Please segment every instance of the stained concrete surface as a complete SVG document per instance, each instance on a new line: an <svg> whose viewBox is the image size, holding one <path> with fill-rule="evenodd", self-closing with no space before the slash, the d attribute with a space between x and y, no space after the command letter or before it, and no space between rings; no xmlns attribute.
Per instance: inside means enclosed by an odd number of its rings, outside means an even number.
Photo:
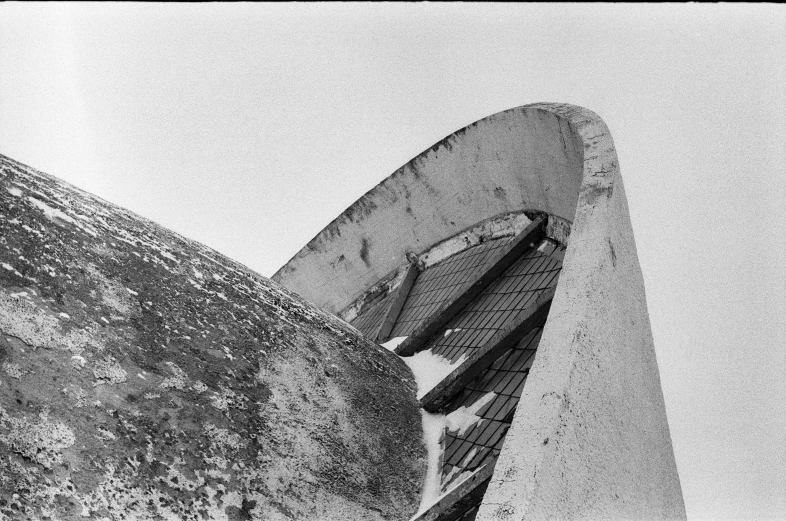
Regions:
<svg viewBox="0 0 786 521"><path fill-rule="evenodd" d="M417 508L425 466L419 411L410 370L394 355L361 337L351 328L287 290L207 248L45 174L0 155L0 519L99 519L234 520L257 519L407 519Z"/></svg>
<svg viewBox="0 0 786 521"><path fill-rule="evenodd" d="M617 157L608 128L596 114L584 108L563 104L541 103L508 110L480 120L432 146L366 194L327 227L275 274L273 278L329 311L340 312L377 281L393 271L407 255L420 254L441 241L492 217L519 211L540 211L572 224L563 270L535 361L478 517L482 521L546 519L685 519L685 512L662 394L646 304L646 298Z"/></svg>
<svg viewBox="0 0 786 521"><path fill-rule="evenodd" d="M563 269L530 376L477 519L483 521L558 519L686 519L685 510L667 421L647 309L645 291L616 152L607 127L592 111L575 108L561 112L584 144L582 183Z"/></svg>
<svg viewBox="0 0 786 521"><path fill-rule="evenodd" d="M528 210L545 212L572 222L582 173L581 144L572 127L550 108L560 105L536 104L508 110L485 118L457 132L431 147L399 169L362 197L324 229L272 277L279 282L327 311L338 313L351 303L367 288L386 276L398 266L408 253L420 254L441 241L492 217Z"/></svg>

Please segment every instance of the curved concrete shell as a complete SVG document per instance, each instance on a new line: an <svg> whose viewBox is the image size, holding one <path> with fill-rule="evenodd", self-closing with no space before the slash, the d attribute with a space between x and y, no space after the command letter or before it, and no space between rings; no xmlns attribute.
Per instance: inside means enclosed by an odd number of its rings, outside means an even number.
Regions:
<svg viewBox="0 0 786 521"><path fill-rule="evenodd" d="M487 220L521 211L541 212L571 223L569 242L534 364L476 519L488 520L539 519L685 519L685 512L668 427L647 310L644 288L614 143L604 122L589 110L565 104L533 104L494 114L458 131L413 159L353 204L274 275L273 279L332 313L344 312L380 281L394 277L409 256L420 255L442 241Z"/></svg>
<svg viewBox="0 0 786 521"><path fill-rule="evenodd" d="M216 521L310 519L395 521L416 511L425 455L411 375L404 363L336 319L262 276L204 246L43 173L0 155L0 520L207 520Z"/></svg>
<svg viewBox="0 0 786 521"><path fill-rule="evenodd" d="M416 157L363 196L332 222L272 277L315 304L331 312L341 311L365 289L397 267L407 252L419 253L442 240L493 216L524 210L542 211L572 222L582 182L585 155L592 155L599 164L617 164L613 148L605 149L601 140L606 126L589 111L569 105L537 104L508 110L483 119L451 135ZM604 189L603 179L587 180L596 192Z"/></svg>

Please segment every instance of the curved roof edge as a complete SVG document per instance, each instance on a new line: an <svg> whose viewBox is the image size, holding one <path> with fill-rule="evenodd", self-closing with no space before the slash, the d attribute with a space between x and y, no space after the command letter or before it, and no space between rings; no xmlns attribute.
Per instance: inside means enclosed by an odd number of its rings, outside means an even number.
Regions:
<svg viewBox="0 0 786 521"><path fill-rule="evenodd" d="M345 211L274 275L274 279L334 314L399 265L408 252L419 254L443 239L494 215L523 210L541 211L573 222L560 278L540 342L537 355L477 519L483 521L510 519L686 519L685 511L664 404L647 309L644 287L615 148L606 124L590 110L566 104L538 103L504 111L480 120L437 143L391 175Z"/></svg>
<svg viewBox="0 0 786 521"><path fill-rule="evenodd" d="M604 158L612 169L617 162L613 147L601 150L598 139L609 134L604 123L591 111L576 106L553 103L537 103L507 110L482 119L450 135L414 158L368 192L334 220L273 275L273 279L326 310L335 313L346 307L368 287L399 266L407 253L420 253L442 240L491 217L524 210L542 211L572 222L582 178L585 147Z"/></svg>
<svg viewBox="0 0 786 521"><path fill-rule="evenodd" d="M686 514L665 409L646 302L645 290L616 152L609 130L598 116L583 108L550 104L547 109L567 121L580 141L583 153L581 178L573 213L573 223L560 277L535 360L495 470L477 517L478 521L513 519L686 519Z"/></svg>

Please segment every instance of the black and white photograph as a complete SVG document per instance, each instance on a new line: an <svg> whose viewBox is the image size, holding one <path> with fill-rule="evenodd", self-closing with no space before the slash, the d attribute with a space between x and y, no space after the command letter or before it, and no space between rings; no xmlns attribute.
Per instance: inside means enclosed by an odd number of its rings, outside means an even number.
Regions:
<svg viewBox="0 0 786 521"><path fill-rule="evenodd" d="M278 2L0 2L0 521L657 521L786 521L786 10L778 3L710 3Z"/></svg>

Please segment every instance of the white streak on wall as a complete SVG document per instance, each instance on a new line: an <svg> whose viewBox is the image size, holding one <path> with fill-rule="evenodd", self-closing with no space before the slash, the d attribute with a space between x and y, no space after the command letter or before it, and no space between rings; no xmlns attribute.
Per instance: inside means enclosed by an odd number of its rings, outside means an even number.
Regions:
<svg viewBox="0 0 786 521"><path fill-rule="evenodd" d="M51 220L58 218L62 220L76 225L76 221L70 216L58 209L50 206L46 203L36 198L32 197L28 197L29 201L36 207L43 211L47 218Z"/></svg>
<svg viewBox="0 0 786 521"><path fill-rule="evenodd" d="M463 436L469 428L476 424L481 419L478 415L479 411L496 397L496 393L490 392L483 396L470 406L463 406L452 412L446 418L446 427L451 432L457 432L459 436Z"/></svg>
<svg viewBox="0 0 786 521"><path fill-rule="evenodd" d="M441 484L441 467L440 463L442 452L442 439L444 434L445 424L445 416L441 414L430 413L421 408L424 442L427 449L427 472L423 487L418 514L429 508L440 496Z"/></svg>
<svg viewBox="0 0 786 521"><path fill-rule="evenodd" d="M408 357L401 357L414 373L418 389L418 393L417 398L420 399L465 361L467 355L466 353L452 363L448 359L436 354L429 350L425 350L419 352L412 356Z"/></svg>
<svg viewBox="0 0 786 521"><path fill-rule="evenodd" d="M423 486L420 507L417 515L426 510L441 497L441 468L442 440L444 435L446 418L444 414L434 414L421 409L423 429L423 440L427 450L427 471ZM418 400L465 360L465 355L452 363L447 359L433 353L428 349L409 357L402 357L403 361L409 366L415 378ZM381 345L387 349L392 351L408 337L396 337ZM484 396L479 402L485 400Z"/></svg>
<svg viewBox="0 0 786 521"><path fill-rule="evenodd" d="M443 338L445 338L451 334L455 332L459 332L463 330L462 328L459 328L455 329L447 329L443 335Z"/></svg>
<svg viewBox="0 0 786 521"><path fill-rule="evenodd" d="M395 337L380 345L390 351L394 351L401 343L409 337L403 336L401 337Z"/></svg>

